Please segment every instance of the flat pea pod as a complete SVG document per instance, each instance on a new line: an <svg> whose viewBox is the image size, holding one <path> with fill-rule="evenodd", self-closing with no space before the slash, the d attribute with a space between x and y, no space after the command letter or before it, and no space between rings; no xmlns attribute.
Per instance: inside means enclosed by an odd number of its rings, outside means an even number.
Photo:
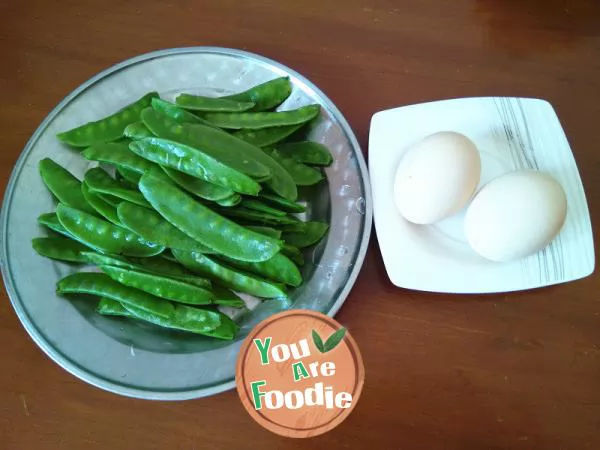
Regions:
<svg viewBox="0 0 600 450"><path fill-rule="evenodd" d="M141 173L132 170L126 167L118 166L116 168L116 172L125 180L129 183L133 185L137 186L138 182L141 177Z"/></svg>
<svg viewBox="0 0 600 450"><path fill-rule="evenodd" d="M111 298L102 297L99 302L96 310L99 314L107 316L119 316L132 318L136 318L136 316L132 314L126 309L123 306L120 302L110 299Z"/></svg>
<svg viewBox="0 0 600 450"><path fill-rule="evenodd" d="M241 202L241 206L245 208L257 211L266 212L264 213L270 214L274 216L278 216L282 217L288 214L284 211L279 210L254 199L245 199Z"/></svg>
<svg viewBox="0 0 600 450"><path fill-rule="evenodd" d="M255 103L250 101L240 101L215 97L209 97L182 93L176 97L175 101L176 105L188 110L216 112L242 112L252 109L255 105Z"/></svg>
<svg viewBox="0 0 600 450"><path fill-rule="evenodd" d="M128 125L124 131L124 136L133 139L141 139L145 137L150 137L154 134L146 127L142 121L138 121Z"/></svg>
<svg viewBox="0 0 600 450"><path fill-rule="evenodd" d="M261 193L259 198L264 201L275 206L284 211L292 213L301 213L306 211L306 206L289 200L280 196L266 193Z"/></svg>
<svg viewBox="0 0 600 450"><path fill-rule="evenodd" d="M166 175L159 171L150 171L143 175L139 185L144 196L159 213L172 224L194 239L217 252L237 259L251 261L260 261L269 259L280 250L280 242L249 230L229 220L196 201L172 183Z"/></svg>
<svg viewBox="0 0 600 450"><path fill-rule="evenodd" d="M305 222L306 226L305 231L298 233L284 233L283 238L287 244L300 248L308 247L317 243L325 235L329 228L328 224L324 222L313 221L311 222Z"/></svg>
<svg viewBox="0 0 600 450"><path fill-rule="evenodd" d="M80 272L69 275L58 281L57 286L57 293L60 295L65 294L78 293L91 294L109 298L120 302L125 305L131 305L140 309L157 315L166 318L174 315L174 307L172 303L163 299L153 296L140 290L125 286L113 280L107 275L103 273L89 272Z"/></svg>
<svg viewBox="0 0 600 450"><path fill-rule="evenodd" d="M210 126L214 126L207 121L181 108L174 104L159 98L153 98L151 104L152 108L156 111L161 113L180 123L201 123Z"/></svg>
<svg viewBox="0 0 600 450"><path fill-rule="evenodd" d="M131 256L147 257L156 255L160 253L164 250L164 246L159 245L147 242L133 232L104 220L95 217L89 214L62 204L58 204L56 212L58 219L63 227L78 240L91 247L101 252L113 254L121 254Z"/></svg>
<svg viewBox="0 0 600 450"><path fill-rule="evenodd" d="M155 314L144 311L130 305L122 304L126 309L138 319L163 327L229 340L234 338L239 328L229 317L215 310L202 309L178 304L174 304L174 314L170 317L166 319L159 317Z"/></svg>
<svg viewBox="0 0 600 450"><path fill-rule="evenodd" d="M98 167L87 170L84 176L84 180L88 187L92 192L111 195L141 206L149 207L148 203L144 198L141 193L135 190L127 188L114 179L105 171Z"/></svg>
<svg viewBox="0 0 600 450"><path fill-rule="evenodd" d="M281 144L276 148L283 156L292 158L297 161L303 163L315 165L329 166L332 162L333 158L327 147L323 144L312 141L303 141L299 142L292 142Z"/></svg>
<svg viewBox="0 0 600 450"><path fill-rule="evenodd" d="M115 167L115 171L114 176L117 181L125 187L131 189L137 189L137 183L133 183L130 181L124 178L122 174L118 169L118 167ZM136 176L140 176L140 175L134 172L133 172ZM118 201L117 204L119 203Z"/></svg>
<svg viewBox="0 0 600 450"><path fill-rule="evenodd" d="M85 263L86 261L81 252L89 250L86 246L74 240L61 237L40 237L32 239L32 246L35 251L42 256L53 259L63 261L81 263Z"/></svg>
<svg viewBox="0 0 600 450"><path fill-rule="evenodd" d="M227 99L241 101L254 102L253 111L263 111L271 109L279 105L288 98L292 91L292 86L289 77L279 77L255 86L243 92L222 97L222 98Z"/></svg>
<svg viewBox="0 0 600 450"><path fill-rule="evenodd" d="M147 138L130 143L130 149L140 156L161 165L175 169L206 181L240 193L251 195L257 195L261 188L259 184L246 175L229 167L206 154L196 149L174 141L156 138Z"/></svg>
<svg viewBox="0 0 600 450"><path fill-rule="evenodd" d="M85 260L85 262L99 266L113 266L125 268L172 277L187 277L200 278L189 274L179 263L168 261L161 257L133 258L125 258L114 255L108 255L87 251L83 251L82 256ZM208 280L203 280L203 282L194 282L195 284L210 287Z"/></svg>
<svg viewBox="0 0 600 450"><path fill-rule="evenodd" d="M93 161L97 161L125 168L136 173L141 174L157 165L137 155L129 150L129 143L118 143L105 143L93 145L82 152L82 156L87 159Z"/></svg>
<svg viewBox="0 0 600 450"><path fill-rule="evenodd" d="M220 209L219 212L226 216L269 225L270 224L278 225L287 224L295 225L300 222L295 218L283 216L277 216L241 207L236 208Z"/></svg>
<svg viewBox="0 0 600 450"><path fill-rule="evenodd" d="M224 207L232 207L237 205L241 203L242 201L242 197L238 194L234 194L234 195L222 200L217 201L216 203L221 206Z"/></svg>
<svg viewBox="0 0 600 450"><path fill-rule="evenodd" d="M62 225L58 219L56 213L45 213L40 215L37 219L38 223L57 233L58 233L71 239L75 239Z"/></svg>
<svg viewBox="0 0 600 450"><path fill-rule="evenodd" d="M284 232L293 232L300 233L305 231L306 227L306 226L305 222L299 221L298 221L294 223L291 223L272 225Z"/></svg>
<svg viewBox="0 0 600 450"><path fill-rule="evenodd" d="M213 124L221 128L230 129L259 129L280 126L300 124L304 124L315 118L320 113L320 105L313 104L301 107L293 110L272 112L252 112L230 113L208 113L204 115L204 118Z"/></svg>
<svg viewBox="0 0 600 450"><path fill-rule="evenodd" d="M234 260L234 259L221 256L219 258L231 266L238 268L247 272L253 273L267 279L297 287L302 283L302 277L299 270L293 262L283 254L279 253L272 258L266 261L258 262L247 262Z"/></svg>
<svg viewBox="0 0 600 450"><path fill-rule="evenodd" d="M316 184L324 178L320 171L306 165L291 158L283 156L277 149L265 149L265 151L283 167L287 171L298 186L308 186Z"/></svg>
<svg viewBox="0 0 600 450"><path fill-rule="evenodd" d="M169 177L173 181L180 187L186 191L206 200L213 201L223 200L234 195L234 191L205 181L191 176L173 169L165 167L160 167Z"/></svg>
<svg viewBox="0 0 600 450"><path fill-rule="evenodd" d="M89 212L94 212L83 196L81 189L81 181L64 168L49 158L44 158L39 163L39 172L44 183L47 187L58 200L63 203L73 207L79 209Z"/></svg>
<svg viewBox="0 0 600 450"><path fill-rule="evenodd" d="M180 262L189 269L211 278L230 289L259 297L270 298L286 297L285 289L283 285L276 283L270 282L228 267L217 262L209 257L197 252L187 252L174 249L173 253Z"/></svg>
<svg viewBox="0 0 600 450"><path fill-rule="evenodd" d="M297 125L292 125L273 127L253 130L251 129L242 129L232 133L235 137L256 146L261 147L271 146L272 145L278 143L291 135L305 125L303 124L295 124Z"/></svg>
<svg viewBox="0 0 600 450"><path fill-rule="evenodd" d="M281 253L285 255L289 258L295 263L300 266L304 266L304 257L301 251L297 248L288 244L287 244L282 248Z"/></svg>
<svg viewBox="0 0 600 450"><path fill-rule="evenodd" d="M207 289L212 290L212 282L208 279L196 276L196 275L187 274L185 275L169 275L169 277L186 283ZM217 304L217 300L215 300L214 303Z"/></svg>
<svg viewBox="0 0 600 450"><path fill-rule="evenodd" d="M116 225L121 225L120 221L118 217L116 207L115 207L104 199L101 195L91 191L85 182L81 186L82 194L83 192L84 197L90 206L101 216Z"/></svg>
<svg viewBox="0 0 600 450"><path fill-rule="evenodd" d="M242 299L232 291L219 285L214 285L213 290L215 297L214 303L219 305L231 307L236 308L240 308L245 307L245 303L243 299Z"/></svg>
<svg viewBox="0 0 600 450"><path fill-rule="evenodd" d="M282 231L274 228L261 226L248 226L246 227L256 232L272 237L276 239L280 239L282 235Z"/></svg>
<svg viewBox="0 0 600 450"><path fill-rule="evenodd" d="M212 250L193 239L166 220L158 213L152 210L129 203L124 202L117 207L118 218L123 225L125 227L142 237L146 241L172 248L179 248L185 250L192 250L204 252L212 252Z"/></svg>
<svg viewBox="0 0 600 450"><path fill-rule="evenodd" d="M166 319L143 311L130 306L126 307L119 302L103 297L100 301L97 307L97 312L103 315L110 316L118 316L140 320L151 323L158 326L202 334L209 332L214 333L223 328L224 321L218 313L210 312L208 317L203 311L203 320L197 320L192 322L188 321L181 323L174 323L173 318ZM232 339L237 331L234 325L233 332L218 332L226 339ZM185 313L182 309L179 313L175 312L174 316L180 316ZM176 312L182 305L175 305Z"/></svg>
<svg viewBox="0 0 600 450"><path fill-rule="evenodd" d="M113 266L100 266L101 270L114 280L126 286L141 290L158 297L180 303L195 305L204 305L212 303L215 297L211 291L205 289L185 282L162 276Z"/></svg>
<svg viewBox="0 0 600 450"><path fill-rule="evenodd" d="M197 125L189 124L179 124L173 119L150 108L146 108L142 113L142 119L148 128L159 137L177 142L193 148L231 168L251 177L266 177L271 175L271 170L248 154L240 154L235 148L219 145L218 141L212 138L215 134L227 134L223 131L208 127L196 128Z"/></svg>
<svg viewBox="0 0 600 450"><path fill-rule="evenodd" d="M297 188L291 176L272 158L259 148L235 137L226 132L198 124L188 126L194 129L195 139L203 141L201 142L210 143L211 147L223 149L228 149L236 155L236 158L253 160L257 161L270 170L270 177L267 179L260 178L261 182L265 182L272 190L280 195L293 201L297 196Z"/></svg>
<svg viewBox="0 0 600 450"><path fill-rule="evenodd" d="M145 95L135 102L133 102L117 112L98 121L90 122L70 130L57 134L57 138L64 143L76 147L87 147L94 144L115 141L122 137L125 129L129 124L139 121L141 112L146 107L150 105L151 99L158 96L157 92L152 92Z"/></svg>

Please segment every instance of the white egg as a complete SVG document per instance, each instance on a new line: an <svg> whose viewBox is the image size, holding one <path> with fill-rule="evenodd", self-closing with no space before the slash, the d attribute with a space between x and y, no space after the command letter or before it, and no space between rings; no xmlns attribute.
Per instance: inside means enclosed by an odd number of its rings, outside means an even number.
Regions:
<svg viewBox="0 0 600 450"><path fill-rule="evenodd" d="M438 132L427 137L411 147L402 158L396 173L394 191L396 205L401 214L409 221L418 224L432 224L453 215L466 205L479 183L481 168L480 155L474 143L464 135L453 132Z"/></svg>
<svg viewBox="0 0 600 450"><path fill-rule="evenodd" d="M467 211L465 219L465 233L471 247L482 256L493 261L506 261L525 257L546 247L559 232L566 218L567 206L566 196L560 184L548 174L530 171L517 171L496 178L483 187L473 200Z"/></svg>

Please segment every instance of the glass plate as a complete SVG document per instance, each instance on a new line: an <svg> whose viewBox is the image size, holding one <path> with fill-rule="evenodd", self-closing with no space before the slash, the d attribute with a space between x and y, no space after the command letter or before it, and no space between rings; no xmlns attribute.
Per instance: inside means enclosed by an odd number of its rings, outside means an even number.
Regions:
<svg viewBox="0 0 600 450"><path fill-rule="evenodd" d="M95 386L126 396L166 400L196 398L220 392L234 387L235 361L241 341L254 324L277 311L291 307L318 310L333 316L347 297L363 262L371 229L372 209L367 169L358 143L346 120L330 100L309 81L294 71L274 61L247 52L221 48L198 47L165 50L139 56L121 63L95 76L66 97L45 119L27 144L14 169L7 188L0 219L2 272L8 293L19 318L34 341L55 361L69 372ZM322 105L322 116L307 132L307 138L323 143L331 149L335 161L326 171L327 181L302 192L302 197L310 202L305 218L327 220L331 225L328 237L305 255L306 265L302 268L305 284L292 291L288 301L269 300L259 304L241 319L242 331L235 342L227 342L166 330L124 319L103 317L94 312L96 301L91 297L60 298L54 293L57 280L76 270L74 266L40 257L31 249L31 239L48 233L35 221L40 214L54 210L56 203L43 184L38 173L38 161L48 156L80 177L92 164L57 141L56 133L109 114L151 90L170 100L180 91L213 95L241 91L264 81L284 75L289 76L294 86L292 94L279 109L286 110L313 103Z"/></svg>

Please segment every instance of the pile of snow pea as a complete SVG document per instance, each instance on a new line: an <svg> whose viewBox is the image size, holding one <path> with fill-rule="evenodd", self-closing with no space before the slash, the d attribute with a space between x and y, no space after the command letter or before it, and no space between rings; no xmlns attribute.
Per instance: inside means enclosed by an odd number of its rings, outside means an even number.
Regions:
<svg viewBox="0 0 600 450"><path fill-rule="evenodd" d="M306 210L306 205L298 202L298 187L313 185L323 180L322 167L331 164L332 156L324 145L310 141L294 141L297 132L320 115L320 105L310 105L287 111L274 110L291 94L292 86L287 76L263 83L233 96L214 97L180 94L172 104L153 92L109 116L58 134L60 142L80 151L83 158L99 165L86 171L82 181L48 157L38 164L42 180L58 202L55 212L40 215L38 222L53 232L51 236L32 239L33 248L41 255L53 259L98 268L72 273L57 282L57 294L90 294L98 297L97 311L102 315L124 317L144 321L162 327L224 339L233 339L240 327L224 311L246 306L239 292L265 299L288 296L287 289L299 286L303 281L299 268L303 263L303 250L317 243L328 232L327 222L303 222L296 216Z"/></svg>

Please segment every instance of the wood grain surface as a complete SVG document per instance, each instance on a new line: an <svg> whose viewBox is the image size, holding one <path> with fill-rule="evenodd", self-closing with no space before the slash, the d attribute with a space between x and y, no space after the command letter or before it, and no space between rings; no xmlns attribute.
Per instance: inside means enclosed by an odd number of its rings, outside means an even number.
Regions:
<svg viewBox="0 0 600 450"><path fill-rule="evenodd" d="M362 397L350 417L334 431L309 440L284 439L261 429L244 410L235 391L196 401L159 403L118 397L89 386L63 371L37 348L20 325L4 291L0 295L0 449L301 449L305 448L432 449L600 449L600 275L572 283L525 292L488 296L435 295L397 289L388 281L374 234L365 263L355 286L336 318L351 331L361 349L367 373ZM45 116L64 96L94 74L126 58L152 50L181 46L213 45L246 49L276 59L304 74L326 92L347 117L366 153L370 116L380 109L437 99L484 95L532 96L549 100L555 107L571 143L587 193L593 224L600 224L600 3L594 0L410 0L304 0L300 1L102 0L3 0L0 4L0 136L0 194L25 143Z"/></svg>

